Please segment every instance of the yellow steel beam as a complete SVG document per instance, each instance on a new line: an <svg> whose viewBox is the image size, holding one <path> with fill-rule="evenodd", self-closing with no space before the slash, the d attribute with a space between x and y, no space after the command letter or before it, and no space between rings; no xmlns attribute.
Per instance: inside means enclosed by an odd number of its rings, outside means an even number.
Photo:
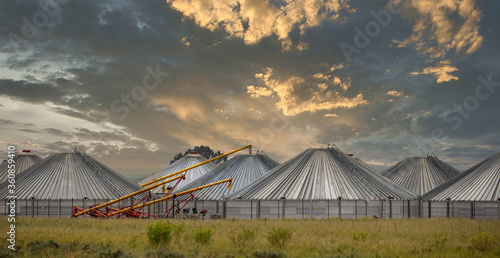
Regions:
<svg viewBox="0 0 500 258"><path fill-rule="evenodd" d="M102 208L129 198L142 193L148 191L157 187L184 177L184 175L180 175L171 179L153 185L142 189L133 193L126 195L114 200L98 205L86 210L76 213L74 217L80 216L80 215L94 211L94 210ZM157 182L176 175L189 170L205 164L212 161L223 157L244 149L250 148L251 151L251 144L224 154L208 160L193 166L171 174L165 176L154 180L142 185L143 187Z"/></svg>
<svg viewBox="0 0 500 258"><path fill-rule="evenodd" d="M151 205L168 200L173 198L174 195L170 195L165 197L142 204L136 205L132 207L127 208L108 214L108 216L110 216L129 211L129 210L143 207ZM231 189L232 183L233 178L228 178L230 179L227 179L216 182L201 186L175 194L175 196L181 196L187 194L204 189L205 188L220 184L227 182L229 182L228 188Z"/></svg>
<svg viewBox="0 0 500 258"><path fill-rule="evenodd" d="M80 215L94 211L94 210L102 208L118 202L129 198L142 193L148 191L157 187L176 180L179 179L184 178L184 174L179 176L175 177L165 181L146 188L144 188L140 190L130 194L121 197L111 201L98 205L83 211L79 212L74 215L74 217L80 216Z"/></svg>
<svg viewBox="0 0 500 258"><path fill-rule="evenodd" d="M235 150L234 150L224 154L211 159L205 161L195 165L176 172L170 174L153 180L149 182L145 183L141 185L143 187L157 182L176 175L195 168L201 166L210 162L218 159L231 154L247 148L249 148L251 155L251 149L252 145L248 145Z"/></svg>

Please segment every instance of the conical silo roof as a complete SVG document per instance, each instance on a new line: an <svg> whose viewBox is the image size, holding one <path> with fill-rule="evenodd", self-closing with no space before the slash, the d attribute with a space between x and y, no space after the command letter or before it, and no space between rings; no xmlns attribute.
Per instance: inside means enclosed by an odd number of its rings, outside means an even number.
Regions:
<svg viewBox="0 0 500 258"><path fill-rule="evenodd" d="M367 169L353 161L350 157L335 147L333 148L326 148L308 149L275 168L246 187L232 194L227 198L258 199L279 199L283 197L287 199L301 199L305 200L320 199L336 199L340 197L351 200L364 199L392 198L399 199L409 199L416 198L416 196L377 173Z"/></svg>
<svg viewBox="0 0 500 258"><path fill-rule="evenodd" d="M206 200L219 200L240 189L251 183L259 177L264 175L279 164L263 153L259 153L257 154L247 154L237 155L201 177L183 187L176 192L192 189L200 185L204 185L233 177L232 188L233 189L229 190L227 184L223 184L217 185L194 192L193 194L197 199Z"/></svg>
<svg viewBox="0 0 500 258"><path fill-rule="evenodd" d="M40 157L35 154L29 153L19 153L21 154L16 154L14 158L15 163L15 171L16 177L22 172L24 171L38 162L42 160ZM7 159L4 162L0 164L0 183L2 183L6 181L8 177L8 169L9 171Z"/></svg>
<svg viewBox="0 0 500 258"><path fill-rule="evenodd" d="M369 170L375 173L380 173L380 171L378 171L378 170L374 168L370 165L362 160L356 157L351 157L354 162L357 163L357 164L365 169Z"/></svg>
<svg viewBox="0 0 500 258"><path fill-rule="evenodd" d="M198 164L206 160L204 157L198 154L189 154L171 164L165 168L161 170L142 180L139 184L140 185L147 183L153 180L170 174L181 170ZM185 180L181 180L181 182L177 185L176 189L180 189L189 183L204 175L208 172L217 167L216 163L210 162L208 163L190 170L186 172L185 176ZM163 187L160 186L150 191L153 193L162 194L163 192ZM165 185L165 190L168 186L172 186L177 182L175 181ZM164 180L171 179L168 178Z"/></svg>
<svg viewBox="0 0 500 258"><path fill-rule="evenodd" d="M141 190L140 186L130 181L115 171L82 152L76 152L74 153L56 153L49 156L35 165L29 168L16 177L15 191L15 195L19 199L29 199L33 197L37 199L114 199L136 191ZM9 197L6 184L9 182L0 183L0 200Z"/></svg>
<svg viewBox="0 0 500 258"><path fill-rule="evenodd" d="M448 164L433 156L421 156L419 157L408 157L382 172L382 175L388 178L392 181L417 195L422 195L447 181L461 172L459 171Z"/></svg>
<svg viewBox="0 0 500 258"><path fill-rule="evenodd" d="M500 196L500 151L489 158L483 161L454 177L448 181L430 191L421 197L425 200L445 200L448 198L453 201L497 201Z"/></svg>

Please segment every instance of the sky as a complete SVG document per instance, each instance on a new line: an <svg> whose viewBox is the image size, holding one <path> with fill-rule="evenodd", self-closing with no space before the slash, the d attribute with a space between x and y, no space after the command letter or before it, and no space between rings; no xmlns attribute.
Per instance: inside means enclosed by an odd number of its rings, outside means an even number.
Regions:
<svg viewBox="0 0 500 258"><path fill-rule="evenodd" d="M181 0L101 1L53 0L44 1L0 1L0 145L0 155L5 156L9 145L31 150L42 157L57 152L71 152L78 146L95 158L126 176L146 176L169 164L174 155L194 146L203 145L225 152L250 144L282 163L306 149L333 144L380 169L384 169L409 156L419 156L433 153L459 170L464 170L500 151L500 1L450 0L365 1L351 0Z"/></svg>

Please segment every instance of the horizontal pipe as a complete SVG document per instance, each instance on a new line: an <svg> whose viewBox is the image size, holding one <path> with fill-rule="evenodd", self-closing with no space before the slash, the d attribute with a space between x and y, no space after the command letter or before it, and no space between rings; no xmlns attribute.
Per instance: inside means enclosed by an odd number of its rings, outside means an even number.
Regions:
<svg viewBox="0 0 500 258"><path fill-rule="evenodd" d="M165 179L176 175L195 168L201 166L210 162L226 156L234 153L244 149L249 148L250 150L250 155L251 153L251 148L252 144L245 146L235 150L229 152L211 159L205 161L187 168L181 170L170 174L151 181L143 184L141 186L143 187L151 184Z"/></svg>
<svg viewBox="0 0 500 258"><path fill-rule="evenodd" d="M108 214L108 216L110 216L129 211L130 210L139 208L151 205L168 200L173 198L174 195L170 195L165 197L145 203L145 204L136 205L132 207L127 208ZM205 188L220 184L222 183L229 182L228 188L231 189L232 182L233 178L228 178L230 179L227 179L216 182L201 186L175 194L176 197L191 193L197 191L201 190Z"/></svg>

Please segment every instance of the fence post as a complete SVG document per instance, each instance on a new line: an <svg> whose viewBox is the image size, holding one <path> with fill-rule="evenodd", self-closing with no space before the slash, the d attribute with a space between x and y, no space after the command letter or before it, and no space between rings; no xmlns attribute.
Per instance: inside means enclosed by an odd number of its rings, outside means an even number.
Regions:
<svg viewBox="0 0 500 258"><path fill-rule="evenodd" d="M278 212L278 220L280 217L280 201L278 198L277 202L278 200L278 210L277 208Z"/></svg>
<svg viewBox="0 0 500 258"><path fill-rule="evenodd" d="M338 200L338 210L339 218L342 218L341 213L342 215L341 211L342 213L341 204L342 200L340 197Z"/></svg>
<svg viewBox="0 0 500 258"><path fill-rule="evenodd" d="M330 201L328 198L327 203L327 218L329 218L329 206L330 208L329 201Z"/></svg>
<svg viewBox="0 0 500 258"><path fill-rule="evenodd" d="M46 200L48 201L48 216L50 219L50 199Z"/></svg>
<svg viewBox="0 0 500 258"><path fill-rule="evenodd" d="M428 218L431 218L431 202L429 199L428 204Z"/></svg>
<svg viewBox="0 0 500 258"><path fill-rule="evenodd" d="M357 220L357 211L358 207L357 204L357 200L355 200L355 217Z"/></svg>
<svg viewBox="0 0 500 258"><path fill-rule="evenodd" d="M58 218L61 218L62 209L61 205L62 207L62 201L60 198L58 201Z"/></svg>
<svg viewBox="0 0 500 258"><path fill-rule="evenodd" d="M253 200L250 200L250 218L252 221L253 217Z"/></svg>
<svg viewBox="0 0 500 258"><path fill-rule="evenodd" d="M311 198L310 203L310 217L312 220L313 216L313 201Z"/></svg>
<svg viewBox="0 0 500 258"><path fill-rule="evenodd" d="M407 200L408 204L407 203L408 209L408 213L407 211L408 215L408 218L410 218L411 210L410 205L411 207L411 201L409 200Z"/></svg>
<svg viewBox="0 0 500 258"><path fill-rule="evenodd" d="M219 212L219 202L217 199L216 204L216 214L220 213Z"/></svg>
<svg viewBox="0 0 500 258"><path fill-rule="evenodd" d="M474 201L471 201L470 205L471 207L471 219L474 219Z"/></svg>
<svg viewBox="0 0 500 258"><path fill-rule="evenodd" d="M392 219L392 199L389 199L389 218Z"/></svg>

